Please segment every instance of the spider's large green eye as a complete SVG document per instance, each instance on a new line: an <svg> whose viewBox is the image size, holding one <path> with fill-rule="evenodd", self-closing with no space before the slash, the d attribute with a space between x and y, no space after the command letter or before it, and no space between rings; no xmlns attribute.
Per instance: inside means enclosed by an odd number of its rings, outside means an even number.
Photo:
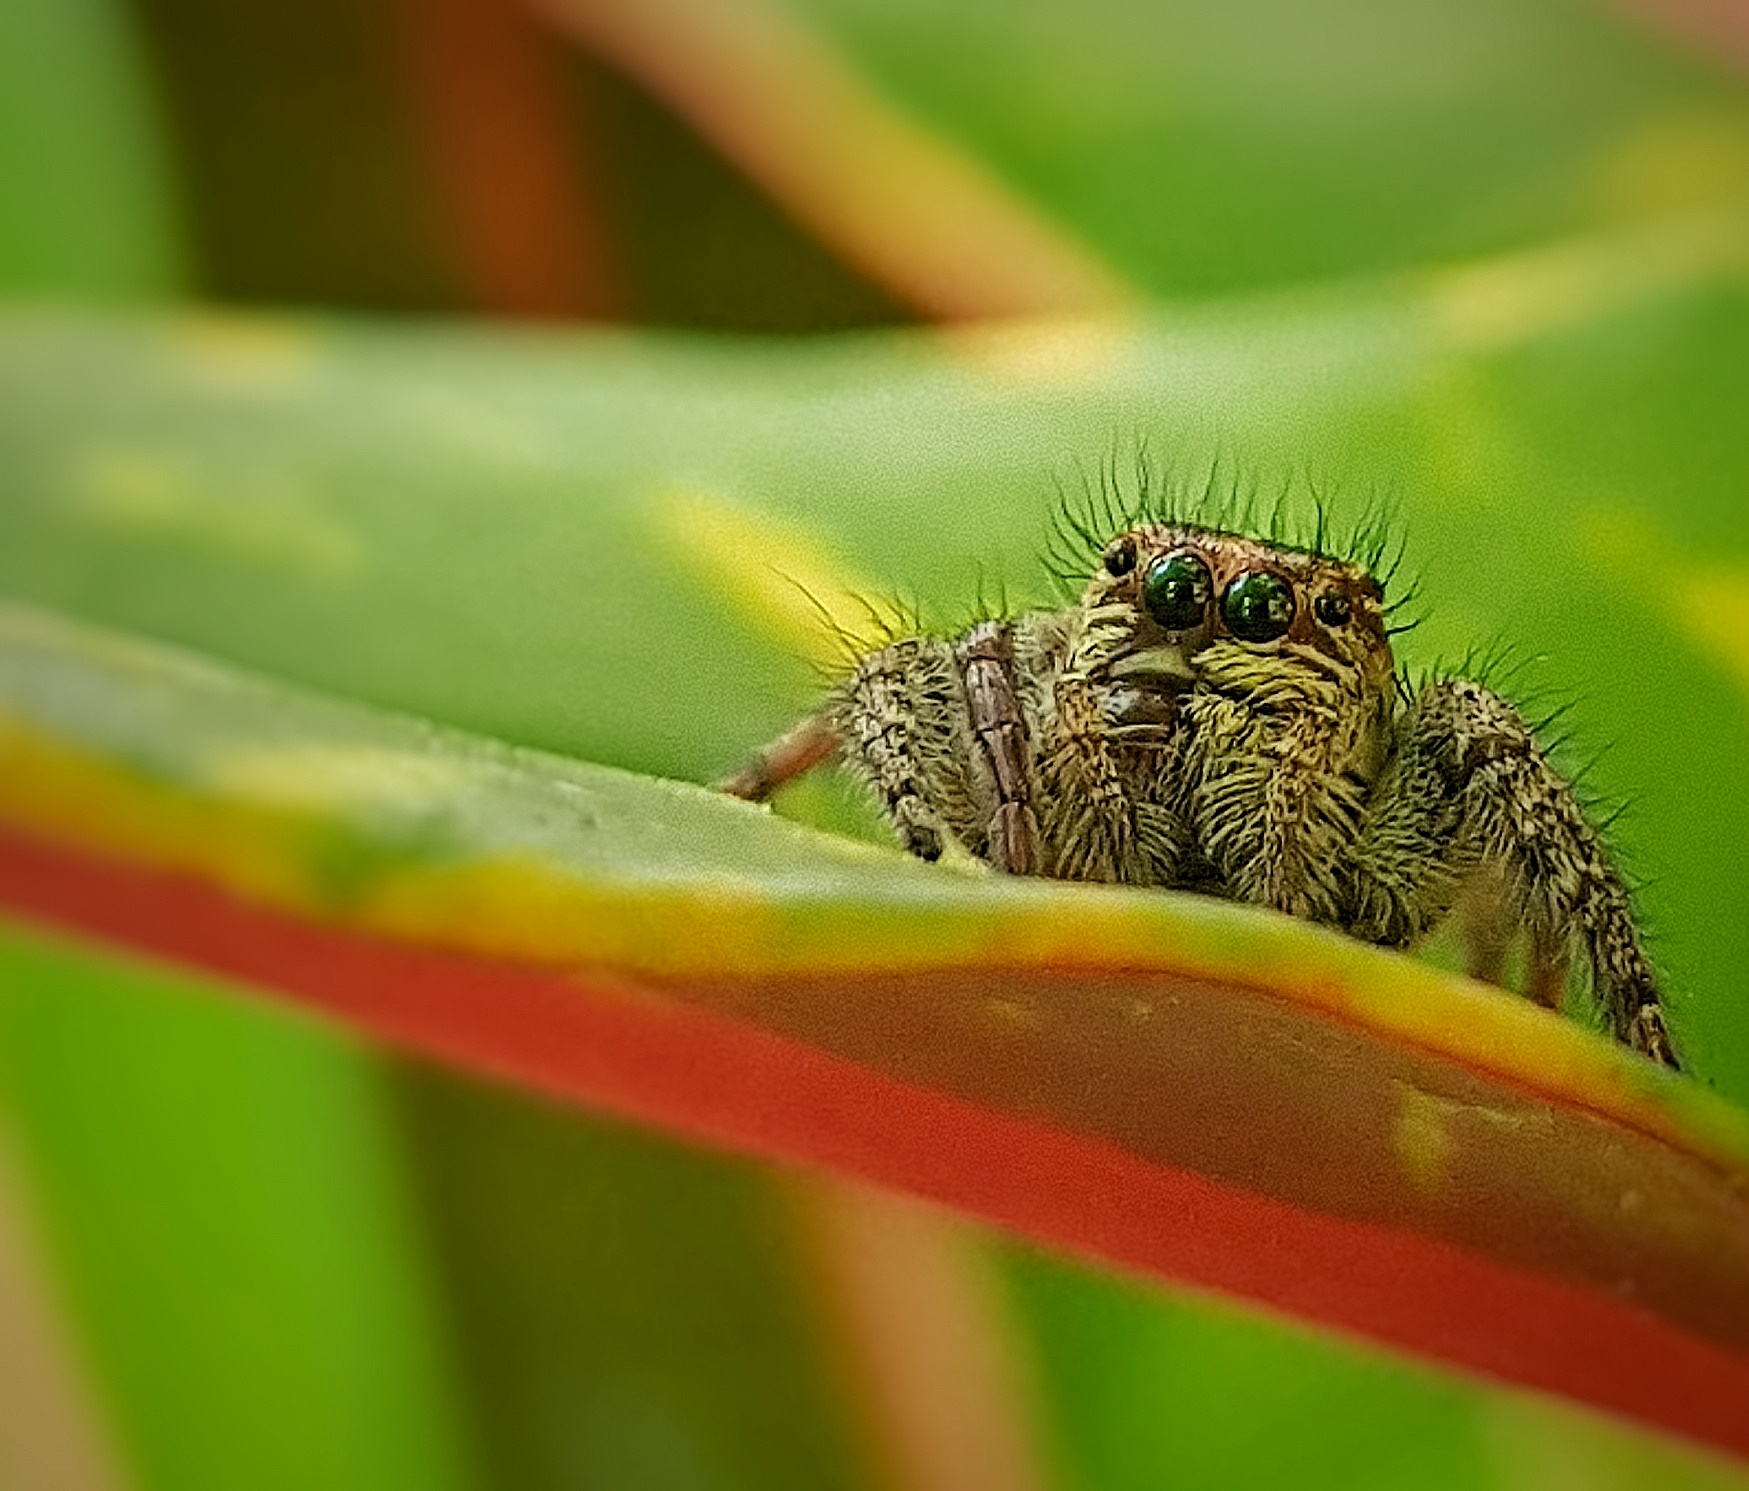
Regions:
<svg viewBox="0 0 1749 1491"><path fill-rule="evenodd" d="M1237 578L1228 586L1222 600L1222 613L1227 627L1234 637L1244 642L1261 643L1275 640L1286 634L1292 624L1296 604L1292 586L1279 576L1265 571L1253 571Z"/></svg>
<svg viewBox="0 0 1749 1491"><path fill-rule="evenodd" d="M1212 582L1206 565L1192 553L1179 552L1161 557L1150 564L1143 578L1142 597L1147 610L1158 624L1169 631L1186 631L1203 624L1212 590Z"/></svg>

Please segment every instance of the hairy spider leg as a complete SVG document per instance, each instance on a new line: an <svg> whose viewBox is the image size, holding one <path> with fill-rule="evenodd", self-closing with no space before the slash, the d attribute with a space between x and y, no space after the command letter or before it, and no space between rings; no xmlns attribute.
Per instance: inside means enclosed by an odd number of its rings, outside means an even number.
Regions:
<svg viewBox="0 0 1749 1491"><path fill-rule="evenodd" d="M1010 623L993 621L976 625L955 644L924 637L905 638L864 656L827 704L758 752L718 789L748 800L763 801L784 784L838 754L870 784L907 850L931 861L961 837L969 850L1010 874L1040 874L1041 841L1032 801L1029 733L1019 694ZM975 741L976 763L964 747Z"/></svg>
<svg viewBox="0 0 1749 1491"><path fill-rule="evenodd" d="M1617 1039L1669 1067L1679 1065L1665 1022L1654 975L1635 930L1629 892L1567 783L1546 761L1529 727L1509 704L1475 682L1453 679L1425 687L1400 719L1394 756L1370 799L1351 859L1354 902L1348 928L1355 936L1399 947L1417 939L1445 916L1476 873L1498 877L1501 913L1530 934L1533 961L1530 994L1542 1004L1558 1004L1568 956L1580 953L1591 967L1595 992Z"/></svg>
<svg viewBox="0 0 1749 1491"><path fill-rule="evenodd" d="M995 805L989 822L987 859L997 868L1012 874L1037 874L1040 867L1040 834L1032 805L1028 734L1016 680L1012 630L1006 622L987 621L970 629L955 648L973 733L978 740L994 791Z"/></svg>
<svg viewBox="0 0 1749 1491"><path fill-rule="evenodd" d="M957 837L972 838L968 830L975 821L964 767L970 755L969 727L960 672L951 645L937 638L917 636L900 640L863 657L831 706L844 740L844 759L871 785L906 850L927 861L938 861Z"/></svg>

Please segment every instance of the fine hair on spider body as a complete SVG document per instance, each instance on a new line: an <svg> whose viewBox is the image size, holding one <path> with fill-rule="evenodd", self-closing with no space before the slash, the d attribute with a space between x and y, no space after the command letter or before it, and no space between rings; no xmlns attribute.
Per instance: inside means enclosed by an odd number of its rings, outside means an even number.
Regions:
<svg viewBox="0 0 1749 1491"><path fill-rule="evenodd" d="M1309 524L1287 481L1270 490L1228 482L1213 463L1200 486L1158 481L1142 452L1127 491L1111 458L1057 514L1046 564L1065 592L1057 608L988 613L954 637L895 627L877 647L855 652L825 702L721 785L755 801L826 760L839 759L871 789L904 848L923 859L966 856L1008 873L1191 890L1270 907L1390 948L1411 947L1456 913L1463 923L1472 973L1499 982L1511 945L1526 945L1528 997L1558 1009L1571 965L1581 966L1614 1038L1670 1068L1679 1065L1626 884L1572 781L1554 768L1536 728L1495 688L1508 657L1476 654L1454 672L1411 680L1391 651L1406 596L1389 595L1404 551L1392 503L1374 501L1340 531L1312 484Z"/></svg>

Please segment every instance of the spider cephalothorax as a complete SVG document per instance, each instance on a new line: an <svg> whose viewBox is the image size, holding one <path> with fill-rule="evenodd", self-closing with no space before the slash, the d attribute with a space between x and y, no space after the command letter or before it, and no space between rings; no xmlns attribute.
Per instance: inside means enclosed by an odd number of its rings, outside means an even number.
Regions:
<svg viewBox="0 0 1749 1491"><path fill-rule="evenodd" d="M1595 829L1515 708L1476 681L1453 677L1410 691L1394 668L1383 587L1366 566L1285 544L1175 521L1131 524L1106 543L1075 604L977 624L957 638L906 635L860 657L824 705L724 786L755 799L834 753L871 785L905 847L927 860L956 848L1011 873L1193 889L1285 910L1389 947L1413 944L1463 901L1474 922L1477 971L1497 977L1500 950L1522 932L1529 945L1530 994L1558 1005L1570 959L1581 959L1617 1037L1662 1063L1677 1065L1625 888Z"/></svg>

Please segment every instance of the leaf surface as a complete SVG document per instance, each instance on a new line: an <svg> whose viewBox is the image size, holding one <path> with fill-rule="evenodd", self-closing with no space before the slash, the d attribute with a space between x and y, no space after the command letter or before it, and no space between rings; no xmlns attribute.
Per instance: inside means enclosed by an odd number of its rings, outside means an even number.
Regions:
<svg viewBox="0 0 1749 1491"><path fill-rule="evenodd" d="M1203 899L953 874L803 828L697 789L569 762L290 692L186 657L13 608L0 617L7 898L27 910L276 987L427 1051L760 1153L806 1159L913 1189L1051 1240L1354 1329L1435 1357L1553 1388L1741 1449L1734 1407L1749 1367L1749 1121L1698 1087L1519 1001L1293 920ZM1626 1362L1651 1359L1660 1388L1624 1390Z"/></svg>

